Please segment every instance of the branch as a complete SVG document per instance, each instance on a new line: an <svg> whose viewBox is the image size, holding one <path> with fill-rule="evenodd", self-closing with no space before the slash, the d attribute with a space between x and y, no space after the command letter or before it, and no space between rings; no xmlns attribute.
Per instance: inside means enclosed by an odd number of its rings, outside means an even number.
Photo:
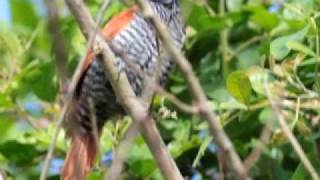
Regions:
<svg viewBox="0 0 320 180"><path fill-rule="evenodd" d="M158 87L157 90L157 92L161 95L166 98L179 109L184 112L192 114L196 114L199 113L199 108L197 106L189 105L185 103L180 100L174 95L168 92L161 87Z"/></svg>
<svg viewBox="0 0 320 180"><path fill-rule="evenodd" d="M34 118L33 120L33 117L29 115L21 104L17 101L16 102L16 106L17 104L16 111L14 114L19 115L34 129L36 130L40 130L41 128L41 124L40 126Z"/></svg>
<svg viewBox="0 0 320 180"><path fill-rule="evenodd" d="M187 60L174 45L172 40L166 27L154 13L152 9L146 0L138 0L138 4L139 4L144 14L155 26L159 34L159 35L168 51L172 56L175 61L182 72L184 76L187 81L189 88L192 93L193 97L199 106L200 110L200 114L203 118L207 120L211 131L221 149L226 153L228 159L229 165L233 170L236 177L240 179L248 179L247 173L245 168L240 158L234 149L232 144L230 140L224 131L220 123L218 116L211 110L204 92L202 89L200 84L194 73L190 64Z"/></svg>
<svg viewBox="0 0 320 180"><path fill-rule="evenodd" d="M0 179L6 180L7 178L7 176L4 170L0 169Z"/></svg>
<svg viewBox="0 0 320 180"><path fill-rule="evenodd" d="M66 66L68 55L68 54L65 41L60 31L60 26L59 19L60 21L59 13L56 0L45 0L48 12L48 26L52 41L53 41L53 49L56 61L56 67L60 81L61 88L64 88L64 85L66 85L67 79L67 70Z"/></svg>
<svg viewBox="0 0 320 180"><path fill-rule="evenodd" d="M80 78L82 70L84 66L86 57L86 53L87 55L93 43L93 36L88 42L85 54L78 65L74 74L67 93L65 99L65 103L63 107L57 122L57 126L54 134L52 139L45 159L43 168L40 176L40 180L45 180L47 176L52 157L53 155L57 140L58 136L60 133L66 114L67 111L72 104L71 100L75 90L75 88ZM104 12L107 8L108 1L106 1L101 8L98 14L98 16L96 22L100 22L103 16Z"/></svg>
<svg viewBox="0 0 320 180"><path fill-rule="evenodd" d="M311 175L312 179L317 180L319 180L320 179L318 174L317 173L317 172L308 159L304 151L296 138L288 126L285 119L280 110L281 108L277 102L281 102L280 101L279 99L275 100L274 97L272 97L268 89L266 88L267 95L271 105L273 111L277 119L284 134L286 135L294 150L300 159L303 165L309 174Z"/></svg>
<svg viewBox="0 0 320 180"><path fill-rule="evenodd" d="M102 59L105 71L120 102L127 111L134 121L141 124L140 130L153 155L157 162L159 166L162 173L166 179L183 179L176 165L171 157L162 140L157 130L153 120L149 115L149 107L140 102L136 97L131 87L125 74L123 73L119 73L117 67L114 65L116 64L115 57L113 53L108 45L105 41L103 37L98 33L95 39L93 47L102 50ZM81 30L88 40L97 28L89 12L81 0L66 0L66 2L73 15L74 15L79 25Z"/></svg>
<svg viewBox="0 0 320 180"><path fill-rule="evenodd" d="M128 129L125 136L124 137L121 141L117 148L117 150L115 154L114 160L113 160L110 168L104 179L107 180L117 180L120 175L123 168L123 164L126 159L129 150L138 132L139 126L138 128L138 123L133 122Z"/></svg>

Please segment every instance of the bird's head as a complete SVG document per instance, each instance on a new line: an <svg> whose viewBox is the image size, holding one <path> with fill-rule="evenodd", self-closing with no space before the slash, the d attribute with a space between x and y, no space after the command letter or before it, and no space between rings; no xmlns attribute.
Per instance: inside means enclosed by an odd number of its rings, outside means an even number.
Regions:
<svg viewBox="0 0 320 180"><path fill-rule="evenodd" d="M152 2L161 4L167 7L171 7L177 4L178 2L178 0L151 0Z"/></svg>

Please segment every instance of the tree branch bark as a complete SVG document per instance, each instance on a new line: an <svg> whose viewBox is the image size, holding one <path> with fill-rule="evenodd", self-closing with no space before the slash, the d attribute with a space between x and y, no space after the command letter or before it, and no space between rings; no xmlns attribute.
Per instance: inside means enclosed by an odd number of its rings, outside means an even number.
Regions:
<svg viewBox="0 0 320 180"><path fill-rule="evenodd" d="M219 118L210 108L208 101L204 92L201 87L201 86L192 69L191 65L188 61L180 52L176 47L174 47L173 41L169 34L167 28L155 14L149 4L146 0L138 0L138 3L144 15L153 23L157 30L160 37L166 48L171 55L182 72L187 82L189 89L198 105L199 106L200 114L203 118L207 120L212 134L220 147L226 155L228 164L234 172L236 178L241 179L248 179L246 169L243 164L240 158L234 149L232 144L230 140L224 131L220 123Z"/></svg>
<svg viewBox="0 0 320 180"><path fill-rule="evenodd" d="M162 173L166 179L183 179L177 167L165 146L161 137L155 126L154 121L149 114L149 106L144 106L144 103L140 102L135 95L131 87L125 74L124 73L120 73L115 65L116 64L115 57L113 53L108 45L99 32L95 38L93 47L96 49L101 50L103 65L104 63L105 72L108 76L114 90L119 98L120 102L127 111L134 121L140 123L140 131L144 138L159 166ZM94 33L95 29L97 29L97 26L94 22L89 12L81 0L66 0L66 2L73 15L74 15L79 25L81 30L88 40Z"/></svg>
<svg viewBox="0 0 320 180"><path fill-rule="evenodd" d="M56 60L56 67L58 74L60 82L60 89L64 88L64 85L66 85L67 79L67 69L66 67L68 55L67 48L64 38L60 31L60 26L59 19L60 21L59 11L56 0L45 0L48 12L48 26L52 41L53 41L53 48L54 56Z"/></svg>

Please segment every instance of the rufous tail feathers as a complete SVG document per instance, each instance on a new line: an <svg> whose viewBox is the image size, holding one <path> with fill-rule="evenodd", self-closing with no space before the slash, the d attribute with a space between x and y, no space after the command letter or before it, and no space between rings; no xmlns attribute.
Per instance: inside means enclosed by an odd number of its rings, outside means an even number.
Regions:
<svg viewBox="0 0 320 180"><path fill-rule="evenodd" d="M93 166L97 152L97 147L94 136L93 135L88 133L88 134L83 135L79 134L71 135L71 144L67 153L66 159L63 167L61 175L61 179L66 180L85 180L87 175Z"/></svg>

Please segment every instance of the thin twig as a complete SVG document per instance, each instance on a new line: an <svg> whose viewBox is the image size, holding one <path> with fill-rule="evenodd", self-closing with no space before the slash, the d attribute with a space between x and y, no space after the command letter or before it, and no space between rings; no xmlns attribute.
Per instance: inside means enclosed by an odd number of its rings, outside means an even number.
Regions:
<svg viewBox="0 0 320 180"><path fill-rule="evenodd" d="M96 115L96 111L92 98L90 98L89 101L89 107L91 126L93 131L92 131L94 138L95 143L94 141L94 143L96 147L97 151L97 156L100 157L101 153L99 140L100 134L98 127L97 119ZM80 157L78 156L77 156L78 158Z"/></svg>
<svg viewBox="0 0 320 180"><path fill-rule="evenodd" d="M145 17L149 18L150 20L155 26L162 41L170 54L175 61L182 72L184 76L187 81L189 88L195 100L199 106L201 116L206 119L209 125L211 131L221 149L226 153L227 160L228 164L234 172L236 177L240 179L248 179L247 173L245 168L240 158L237 153L236 153L230 140L224 131L219 121L219 117L212 111L209 105L205 94L201 87L199 82L194 73L190 64L187 60L173 44L173 41L169 34L167 28L159 19L154 13L148 2L145 0L138 0L138 4L139 4L142 10Z"/></svg>
<svg viewBox="0 0 320 180"><path fill-rule="evenodd" d="M118 68L114 65L116 64L115 57L113 53L108 45L105 41L103 37L99 33L95 40L95 46L100 47L102 56L103 57L98 59L102 62L103 66L106 73L116 94L119 99L119 101L130 115L135 122L141 123L141 132L159 166L161 171L166 179L183 179L177 167L165 146L157 130L153 120L149 115L149 106L144 106L144 104L138 101L131 87L125 74L123 73L119 73ZM76 18L81 30L86 38L90 37L95 28L95 24L91 17L89 12L81 0L66 0L70 10ZM157 144L153 143L156 142Z"/></svg>
<svg viewBox="0 0 320 180"><path fill-rule="evenodd" d="M179 109L183 112L189 113L191 114L195 114L199 113L199 109L198 107L193 105L189 105L185 103L178 99L178 98L161 87L158 87L157 90L158 93L163 96L176 106Z"/></svg>
<svg viewBox="0 0 320 180"><path fill-rule="evenodd" d="M35 122L37 121L31 117L25 110L23 106L18 102L16 101L17 108L16 109L16 113L22 117L30 126L36 130L40 130L41 128L41 126Z"/></svg>
<svg viewBox="0 0 320 180"><path fill-rule="evenodd" d="M85 54L78 65L78 66L74 74L71 82L69 88L69 90L66 96L65 104L63 107L57 122L57 126L46 156L44 163L44 165L40 176L40 180L45 180L47 176L49 167L50 165L53 154L56 144L59 133L60 134L67 110L68 110L72 102L71 101L73 95L75 90L76 85L79 79L85 62L86 56L86 55L89 51L89 50L92 46L94 37L96 33L93 33L89 40L86 48L86 52ZM106 1L104 5L101 8L98 14L96 22L101 22L103 16L102 16L106 10L108 6L106 5L105 4L110 4L108 3L110 2Z"/></svg>
<svg viewBox="0 0 320 180"><path fill-rule="evenodd" d="M229 72L229 60L230 62L229 56L230 52L228 40L229 38L229 29L230 28L226 27L222 29L220 33L220 45L219 47L221 52L223 77L225 77L226 78ZM226 9L226 0L219 0L219 17L220 15L223 19L224 18Z"/></svg>
<svg viewBox="0 0 320 180"><path fill-rule="evenodd" d="M269 91L267 87L266 89L267 95L274 113L277 119L284 134L286 135L294 150L300 159L303 165L309 174L311 175L312 179L317 180L319 180L320 179L318 174L317 173L317 172L313 166L310 162L301 146L296 138L288 126L285 119L280 110L280 107L278 103L276 103L281 101L279 99L275 101L275 97L272 97L271 93Z"/></svg>
<svg viewBox="0 0 320 180"><path fill-rule="evenodd" d="M265 39L266 38L268 37L266 35L262 35L260 36L255 36L238 46L235 50L231 51L231 53L229 57L228 55L228 60L226 61L231 61L231 60L245 49L252 45L253 44Z"/></svg>
<svg viewBox="0 0 320 180"><path fill-rule="evenodd" d="M6 180L7 179L7 175L6 175L5 171L0 168L0 180Z"/></svg>
<svg viewBox="0 0 320 180"><path fill-rule="evenodd" d="M47 176L48 170L51 162L51 158L52 158L55 147L58 137L59 134L62 127L62 122L63 124L64 117L67 111L67 107L69 103L66 105L65 105L63 109L59 118L55 133L54 134L49 147L46 158L44 162L44 165L40 176L40 180L45 180Z"/></svg>
<svg viewBox="0 0 320 180"><path fill-rule="evenodd" d="M59 22L60 18L59 11L57 5L57 0L45 0L45 3L47 7L48 13L48 26L52 41L53 41L53 49L56 61L56 67L58 74L60 82L60 88L64 88L67 82L67 72L66 67L68 55L65 40L62 35L59 28L61 27Z"/></svg>
<svg viewBox="0 0 320 180"><path fill-rule="evenodd" d="M133 122L128 129L125 136L124 137L121 141L117 148L117 150L114 155L114 159L112 162L111 166L108 171L104 179L109 180L117 180L120 175L123 168L123 164L126 159L129 150L133 141L138 133L138 128L139 130L138 123Z"/></svg>

